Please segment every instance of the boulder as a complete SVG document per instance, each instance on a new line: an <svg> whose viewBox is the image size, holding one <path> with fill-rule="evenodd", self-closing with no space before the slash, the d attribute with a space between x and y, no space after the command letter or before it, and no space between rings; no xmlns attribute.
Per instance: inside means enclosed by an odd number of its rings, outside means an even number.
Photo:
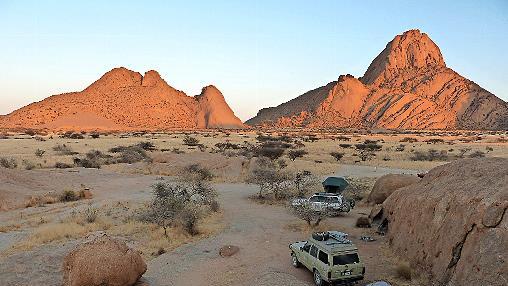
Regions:
<svg viewBox="0 0 508 286"><path fill-rule="evenodd" d="M508 158L480 158L459 160L434 168L418 183L395 191L383 204L384 221L388 224L388 241L394 251L419 268L436 285L505 285L508 280L508 218L506 214L508 206Z"/></svg>
<svg viewBox="0 0 508 286"><path fill-rule="evenodd" d="M92 286L96 285L121 286L134 285L147 269L146 263L144 261L139 252L129 248L123 241L109 237L103 232L97 232L88 236L85 242L76 246L65 258L63 263L64 283L65 286Z"/></svg>
<svg viewBox="0 0 508 286"><path fill-rule="evenodd" d="M397 189L411 185L420 181L420 180L417 176L400 174L386 174L388 175L381 176L375 183L371 192L368 197L367 202L371 203L380 204L384 202L388 196L389 196Z"/></svg>

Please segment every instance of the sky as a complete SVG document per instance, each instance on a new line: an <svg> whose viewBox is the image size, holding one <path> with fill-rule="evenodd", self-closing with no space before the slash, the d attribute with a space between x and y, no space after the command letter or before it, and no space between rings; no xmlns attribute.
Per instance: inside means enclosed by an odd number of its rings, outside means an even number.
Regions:
<svg viewBox="0 0 508 286"><path fill-rule="evenodd" d="M0 0L0 114L6 114L16 109L54 94L82 90L112 68L122 66L141 73L155 68L170 85L191 95L199 94L203 86L213 84L220 89L237 116L244 120L254 117L259 109L283 103L307 91L336 80L340 75L349 73L357 77L362 76L371 62L394 36L410 29L417 28L428 34L440 48L448 66L508 102L508 0L474 1L297 1L203 1L12 1Z"/></svg>

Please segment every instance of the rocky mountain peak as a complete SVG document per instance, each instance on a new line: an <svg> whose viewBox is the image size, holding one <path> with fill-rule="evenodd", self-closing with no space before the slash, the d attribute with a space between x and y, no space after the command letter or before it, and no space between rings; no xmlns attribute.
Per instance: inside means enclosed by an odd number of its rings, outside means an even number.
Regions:
<svg viewBox="0 0 508 286"><path fill-rule="evenodd" d="M367 70L361 80L364 84L379 84L396 76L402 71L412 70L424 68L446 67L444 59L438 46L429 38L427 34L421 32L415 29L407 31L400 35L395 36L395 38L387 44L384 50L376 57Z"/></svg>
<svg viewBox="0 0 508 286"><path fill-rule="evenodd" d="M105 92L121 88L128 87L137 86L141 85L142 76L139 72L135 72L126 68L122 67L118 67L111 70L106 73L99 79L84 90L90 92Z"/></svg>
<svg viewBox="0 0 508 286"><path fill-rule="evenodd" d="M151 70L146 72L142 80L142 86L150 86L167 85L167 84L157 71L153 70Z"/></svg>

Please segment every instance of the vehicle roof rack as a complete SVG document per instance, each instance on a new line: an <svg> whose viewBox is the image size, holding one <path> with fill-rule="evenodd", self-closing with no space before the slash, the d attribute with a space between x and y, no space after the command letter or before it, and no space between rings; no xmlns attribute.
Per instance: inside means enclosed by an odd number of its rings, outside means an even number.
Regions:
<svg viewBox="0 0 508 286"><path fill-rule="evenodd" d="M323 242L327 245L340 244L352 244L352 241L348 239L347 240L348 235L347 233L336 231L328 231L329 237L332 238L325 241Z"/></svg>

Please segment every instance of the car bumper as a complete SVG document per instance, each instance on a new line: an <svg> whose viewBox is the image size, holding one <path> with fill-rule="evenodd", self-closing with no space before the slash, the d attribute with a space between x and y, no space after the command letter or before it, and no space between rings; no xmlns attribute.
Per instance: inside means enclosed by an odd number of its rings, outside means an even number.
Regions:
<svg viewBox="0 0 508 286"><path fill-rule="evenodd" d="M364 279L364 276L362 275L358 275L360 276L344 277L334 279L330 279L328 282L332 284L349 283L356 282Z"/></svg>

